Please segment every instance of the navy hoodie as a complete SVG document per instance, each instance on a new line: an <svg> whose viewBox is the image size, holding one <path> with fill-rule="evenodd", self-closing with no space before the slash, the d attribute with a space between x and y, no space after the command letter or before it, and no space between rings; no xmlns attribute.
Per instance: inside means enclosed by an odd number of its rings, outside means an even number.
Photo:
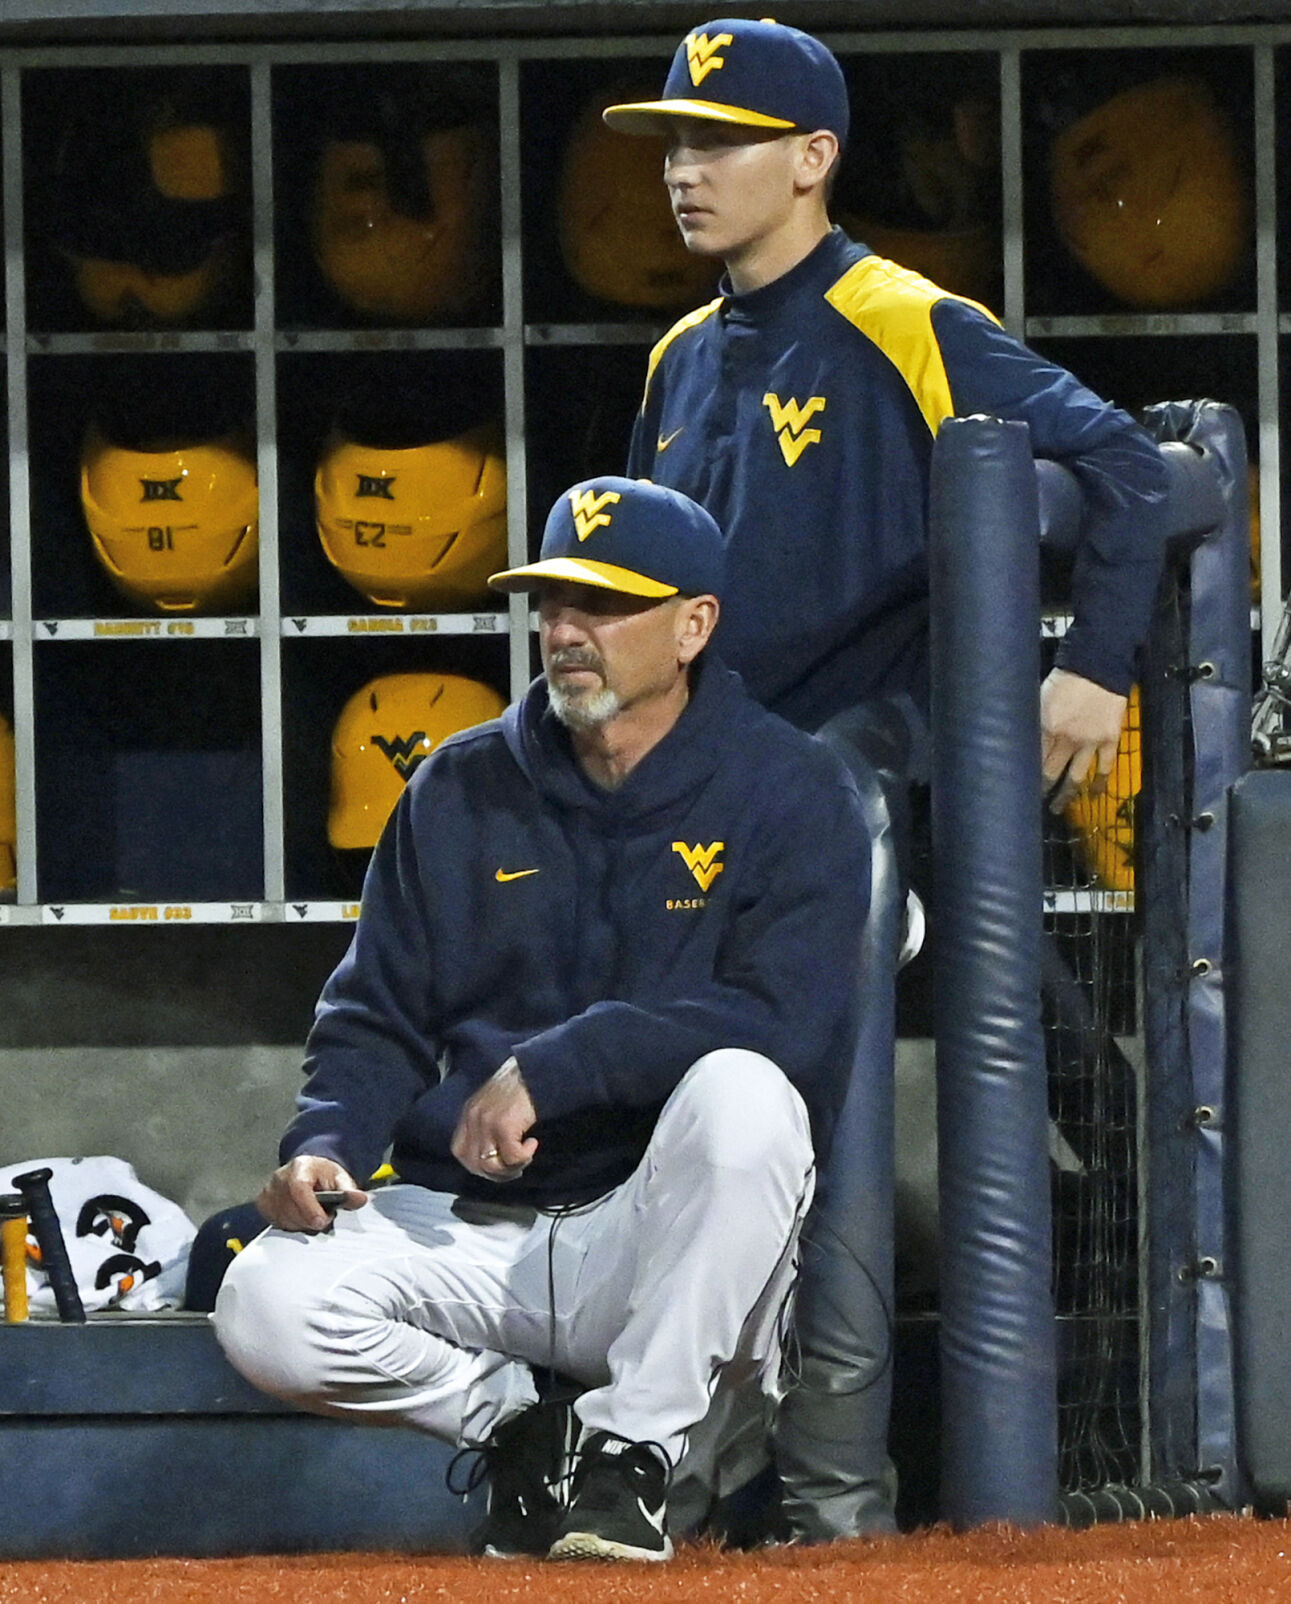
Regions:
<svg viewBox="0 0 1291 1604"><path fill-rule="evenodd" d="M695 666L690 702L674 727L613 792L585 777L539 679L502 717L445 741L410 780L372 856L352 946L323 989L307 1046L305 1086L279 1152L283 1163L301 1152L333 1157L362 1181L388 1148L400 1178L443 1191L551 1205L596 1196L625 1180L639 1161L663 1103L692 1063L717 1048L743 1046L779 1064L808 1104L818 1160L823 1160L851 1070L855 1041L860 941L868 904L870 847L852 780L825 746L760 708L711 652ZM450 1141L466 1098L514 1054L537 1111L537 1152L523 1176L501 1187L471 1175L451 1156Z"/></svg>

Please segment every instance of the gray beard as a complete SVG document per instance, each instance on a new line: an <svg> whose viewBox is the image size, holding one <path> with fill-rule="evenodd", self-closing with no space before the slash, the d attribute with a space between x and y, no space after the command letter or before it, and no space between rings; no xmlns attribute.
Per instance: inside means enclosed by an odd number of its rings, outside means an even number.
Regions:
<svg viewBox="0 0 1291 1604"><path fill-rule="evenodd" d="M569 729L584 732L598 729L619 713L622 704L617 692L607 687L591 693L572 696L548 682L549 703L556 718Z"/></svg>

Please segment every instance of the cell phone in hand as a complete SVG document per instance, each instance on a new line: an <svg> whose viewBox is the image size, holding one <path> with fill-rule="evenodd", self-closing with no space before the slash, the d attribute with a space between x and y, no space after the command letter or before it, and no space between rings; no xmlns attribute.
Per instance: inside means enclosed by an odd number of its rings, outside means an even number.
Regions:
<svg viewBox="0 0 1291 1604"><path fill-rule="evenodd" d="M328 1212L334 1214L343 1204L348 1194L346 1190L319 1190L314 1193L314 1200Z"/></svg>

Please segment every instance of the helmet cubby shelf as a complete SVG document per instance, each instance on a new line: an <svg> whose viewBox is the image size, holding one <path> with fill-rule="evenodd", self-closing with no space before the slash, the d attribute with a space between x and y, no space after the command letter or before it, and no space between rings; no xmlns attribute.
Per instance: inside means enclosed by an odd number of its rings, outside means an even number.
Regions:
<svg viewBox="0 0 1291 1604"><path fill-rule="evenodd" d="M715 269L681 249L660 180L662 146L608 133L601 106L657 92L676 39L647 37L215 42L0 48L7 289L2 306L5 539L0 539L0 924L348 923L368 849L340 824L347 794L396 792L437 733L427 698L479 719L521 691L537 664L528 602L488 592L487 573L527 559L553 498L576 479L621 470L650 348L679 317L714 294ZM856 124L834 190L835 221L879 252L989 306L1011 329L1128 408L1170 395L1220 395L1241 411L1257 462L1264 628L1281 611L1281 345L1291 333L1290 207L1278 208L1273 163L1291 158L1291 26L1241 24L1223 28L820 32L843 61ZM338 731L357 697L365 756L395 754L354 786L337 768Z"/></svg>

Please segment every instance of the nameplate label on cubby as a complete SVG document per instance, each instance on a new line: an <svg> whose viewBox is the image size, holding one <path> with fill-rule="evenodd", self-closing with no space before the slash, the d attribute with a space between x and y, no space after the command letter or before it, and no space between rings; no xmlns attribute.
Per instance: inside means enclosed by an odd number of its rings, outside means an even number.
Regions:
<svg viewBox="0 0 1291 1604"><path fill-rule="evenodd" d="M360 911L360 902L356 901L289 901L284 906L284 920L289 923L322 922L352 922L358 919Z"/></svg>
<svg viewBox="0 0 1291 1604"><path fill-rule="evenodd" d="M1201 335L1252 334L1258 332L1255 313L1228 313L1114 313L1083 316L1030 316L1025 321L1025 338L1050 337L1082 338L1088 337L1196 336Z"/></svg>
<svg viewBox="0 0 1291 1604"><path fill-rule="evenodd" d="M1047 889L1043 894L1044 913L1063 915L1128 914L1134 912L1135 900L1134 891L1120 891L1089 887L1077 888Z"/></svg>
<svg viewBox="0 0 1291 1604"><path fill-rule="evenodd" d="M341 351L477 350L503 347L506 338L504 330L498 327L461 327L438 329L299 330L281 330L274 337L274 346L278 351L323 353Z"/></svg>
<svg viewBox="0 0 1291 1604"><path fill-rule="evenodd" d="M37 640L82 641L220 639L252 638L258 634L258 620L250 617L226 617L180 618L167 617L152 619L87 619L39 620L33 625Z"/></svg>
<svg viewBox="0 0 1291 1604"><path fill-rule="evenodd" d="M55 334L40 332L29 333L26 342L28 351L37 354L82 354L105 353L144 354L164 352L248 351L253 348L253 334L249 331L113 331L87 334Z"/></svg>
<svg viewBox="0 0 1291 1604"><path fill-rule="evenodd" d="M8 620L0 620L0 641L10 641L12 638L12 623Z"/></svg>
<svg viewBox="0 0 1291 1604"><path fill-rule="evenodd" d="M261 922L264 916L263 903L257 902L209 902L189 903L57 904L45 905L41 911L41 923L48 925L154 925L221 924Z"/></svg>
<svg viewBox="0 0 1291 1604"><path fill-rule="evenodd" d="M430 634L450 635L501 634L507 630L508 615L504 613L421 614L336 616L331 615L311 616L292 615L282 618L281 633L289 638L379 635L396 636Z"/></svg>
<svg viewBox="0 0 1291 1604"><path fill-rule="evenodd" d="M524 341L528 346L653 345L668 329L667 322L622 324L557 324L541 323L527 324L524 329Z"/></svg>

